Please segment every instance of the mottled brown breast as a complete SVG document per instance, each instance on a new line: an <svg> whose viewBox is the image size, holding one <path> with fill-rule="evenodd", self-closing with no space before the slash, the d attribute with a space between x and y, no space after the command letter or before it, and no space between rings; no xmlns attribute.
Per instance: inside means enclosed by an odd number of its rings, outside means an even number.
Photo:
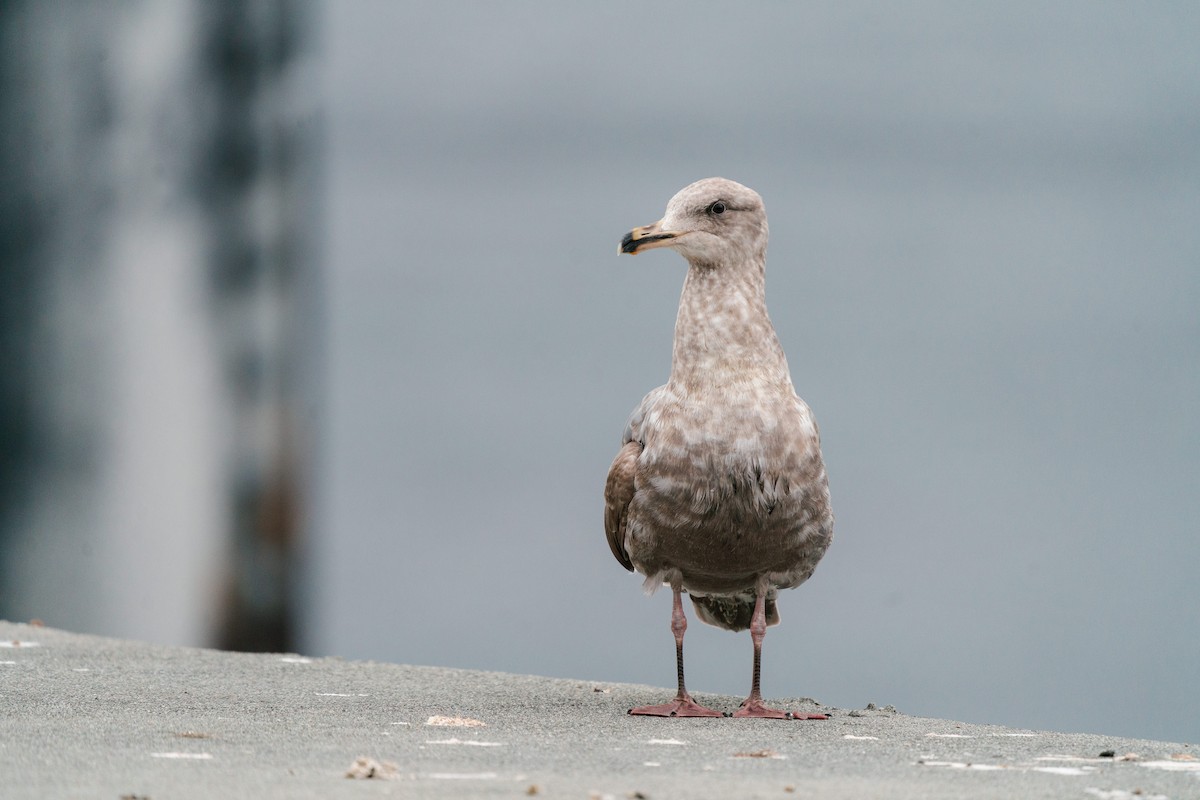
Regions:
<svg viewBox="0 0 1200 800"><path fill-rule="evenodd" d="M770 575L772 584L781 588L795 586L809 577L833 536L828 487L816 432L805 406L794 398L781 408L759 401L746 408L725 406L725 414L706 420L719 405L706 401L697 413L686 408L688 402L666 392L646 417L655 424L644 429L645 448L637 460L633 494L627 512L625 543L632 563L646 575L679 569L686 587L697 592L734 593L752 590L758 576Z"/></svg>

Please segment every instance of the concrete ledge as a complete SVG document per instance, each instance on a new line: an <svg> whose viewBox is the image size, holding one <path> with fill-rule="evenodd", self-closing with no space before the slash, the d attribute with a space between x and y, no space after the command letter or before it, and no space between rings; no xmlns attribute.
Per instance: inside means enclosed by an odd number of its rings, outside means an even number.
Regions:
<svg viewBox="0 0 1200 800"><path fill-rule="evenodd" d="M1200 797L1200 747L1188 744L1021 730L909 716L884 709L846 711L795 699L771 699L777 706L830 713L830 721L632 718L624 710L633 705L665 700L672 690L475 671L155 646L0 621L0 771L4 798L171 798L555 797L920 798L1105 798L1109 800ZM741 698L697 694L701 702L732 711Z"/></svg>

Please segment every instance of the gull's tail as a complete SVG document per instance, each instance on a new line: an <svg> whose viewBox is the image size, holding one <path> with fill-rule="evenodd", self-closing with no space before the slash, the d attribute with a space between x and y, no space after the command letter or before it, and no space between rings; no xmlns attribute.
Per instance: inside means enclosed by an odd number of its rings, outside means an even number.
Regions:
<svg viewBox="0 0 1200 800"><path fill-rule="evenodd" d="M698 596L692 593L691 599L698 618L707 624L733 631L747 630L750 626L755 604L754 596ZM768 597L765 601L765 612L768 626L778 624L780 620L774 597Z"/></svg>

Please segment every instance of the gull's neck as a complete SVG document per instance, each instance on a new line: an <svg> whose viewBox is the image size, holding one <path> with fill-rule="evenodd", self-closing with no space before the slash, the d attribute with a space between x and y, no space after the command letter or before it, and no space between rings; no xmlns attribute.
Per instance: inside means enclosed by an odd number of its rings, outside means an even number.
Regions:
<svg viewBox="0 0 1200 800"><path fill-rule="evenodd" d="M765 298L764 260L759 258L738 266L690 264L679 306L675 330L671 382L692 391L744 381L781 382L791 385L786 358L767 313Z"/></svg>

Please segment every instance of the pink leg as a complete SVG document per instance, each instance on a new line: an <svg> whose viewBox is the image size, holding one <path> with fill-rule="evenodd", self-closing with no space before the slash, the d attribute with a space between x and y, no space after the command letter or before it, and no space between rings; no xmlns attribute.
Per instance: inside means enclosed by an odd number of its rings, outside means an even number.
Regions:
<svg viewBox="0 0 1200 800"><path fill-rule="evenodd" d="M752 684L751 693L732 716L743 717L785 719L791 717L787 712L765 706L760 693L761 651L766 629L765 600L766 588L757 591L755 609L752 616L750 628L754 650Z"/></svg>
<svg viewBox="0 0 1200 800"><path fill-rule="evenodd" d="M687 622L683 610L681 596L681 585L672 583L673 597L673 608L671 628L676 642L678 692L673 700L662 704L637 707L629 710L628 714L673 717L723 717L721 712L702 706L695 702L685 688L683 658L683 637L687 627Z"/></svg>

